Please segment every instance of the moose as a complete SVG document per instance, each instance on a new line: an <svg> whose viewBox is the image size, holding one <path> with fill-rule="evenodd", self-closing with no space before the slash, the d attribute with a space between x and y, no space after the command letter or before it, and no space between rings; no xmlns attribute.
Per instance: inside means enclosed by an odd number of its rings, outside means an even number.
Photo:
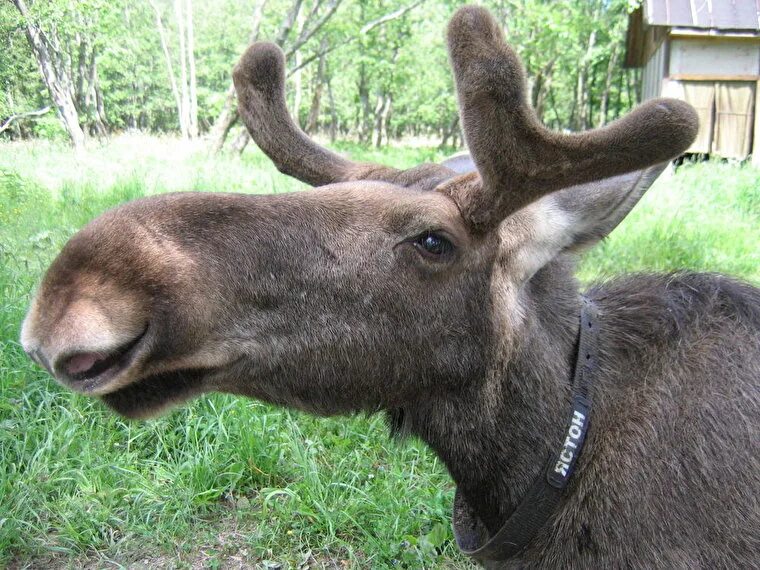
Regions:
<svg viewBox="0 0 760 570"><path fill-rule="evenodd" d="M353 161L315 143L296 126L285 108L284 53L272 43L251 45L233 71L240 113L254 140L281 171L318 189L281 195L176 193L135 200L102 214L69 240L42 280L20 332L24 350L65 386L99 399L122 416L146 419L210 390L233 393L322 415L384 411L394 434L420 437L441 457L457 486L452 519L459 548L489 568L718 568L754 566L760 549L760 427L760 289L723 275L688 272L620 276L581 292L573 273L576 254L607 236L635 205L670 160L688 148L697 133L697 116L687 103L666 99L651 100L608 126L575 135L546 130L526 101L524 70L497 23L484 8L469 6L457 10L448 27L448 44L469 157L404 170Z"/></svg>

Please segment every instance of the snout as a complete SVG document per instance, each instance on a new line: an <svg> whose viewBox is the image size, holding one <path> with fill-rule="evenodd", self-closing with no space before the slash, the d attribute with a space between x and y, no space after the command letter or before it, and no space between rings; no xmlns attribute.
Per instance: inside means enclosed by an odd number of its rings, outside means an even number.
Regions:
<svg viewBox="0 0 760 570"><path fill-rule="evenodd" d="M56 311L54 307L42 308L38 298L33 304L22 326L21 344L30 358L45 368L60 382L75 391L90 395L103 395L118 388L128 381L129 372L136 365L143 350L149 326L133 308L126 311L122 300L117 309L120 314L109 313L102 302L95 299L79 299Z"/></svg>

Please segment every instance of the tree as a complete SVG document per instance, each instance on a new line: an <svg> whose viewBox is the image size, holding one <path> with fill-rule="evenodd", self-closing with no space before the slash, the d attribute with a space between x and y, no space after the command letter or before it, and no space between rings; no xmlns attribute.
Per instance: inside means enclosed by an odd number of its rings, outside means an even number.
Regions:
<svg viewBox="0 0 760 570"><path fill-rule="evenodd" d="M185 113L183 106L184 101L179 92L176 79L174 73L172 59L166 33L161 14L160 9L154 0L148 0L155 13L156 25L169 77L172 92L180 121L180 129L185 138L187 134L186 122L184 121Z"/></svg>
<svg viewBox="0 0 760 570"><path fill-rule="evenodd" d="M11 0L23 19L27 38L38 65L46 86L74 147L78 150L83 149L85 142L85 135L79 123L79 115L76 107L73 86L73 78L69 70L63 65L64 57L59 43L54 34L45 34L33 18L25 0Z"/></svg>

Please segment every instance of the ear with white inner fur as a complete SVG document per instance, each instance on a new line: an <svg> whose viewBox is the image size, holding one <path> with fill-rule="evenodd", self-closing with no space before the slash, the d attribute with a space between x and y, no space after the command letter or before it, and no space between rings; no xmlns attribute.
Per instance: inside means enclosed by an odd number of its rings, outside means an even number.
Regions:
<svg viewBox="0 0 760 570"><path fill-rule="evenodd" d="M611 233L630 212L646 192L665 169L669 163L664 163L649 168L565 189L556 193L554 197L561 210L572 214L575 223L568 247L575 249L593 245Z"/></svg>
<svg viewBox="0 0 760 570"><path fill-rule="evenodd" d="M665 163L650 168L567 188L544 197L522 209L506 220L503 225L503 235L520 234L524 237L506 252L518 282L525 282L547 263L563 251L576 250L593 245L608 235L629 213L666 167Z"/></svg>

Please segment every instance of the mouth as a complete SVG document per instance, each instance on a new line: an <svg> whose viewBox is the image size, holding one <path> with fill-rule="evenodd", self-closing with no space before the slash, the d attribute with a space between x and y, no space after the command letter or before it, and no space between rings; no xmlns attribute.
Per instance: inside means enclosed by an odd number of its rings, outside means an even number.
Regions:
<svg viewBox="0 0 760 570"><path fill-rule="evenodd" d="M148 329L147 324L142 332L135 338L107 352L78 352L67 356L55 367L59 377L72 389L83 394L94 395L107 389L112 380L131 367L139 353Z"/></svg>
<svg viewBox="0 0 760 570"><path fill-rule="evenodd" d="M146 377L117 390L101 396L101 400L114 411L125 417L133 419L143 419L157 415L171 407L178 405L199 394L203 391L203 380L209 371L204 369L189 369L162 373Z"/></svg>

